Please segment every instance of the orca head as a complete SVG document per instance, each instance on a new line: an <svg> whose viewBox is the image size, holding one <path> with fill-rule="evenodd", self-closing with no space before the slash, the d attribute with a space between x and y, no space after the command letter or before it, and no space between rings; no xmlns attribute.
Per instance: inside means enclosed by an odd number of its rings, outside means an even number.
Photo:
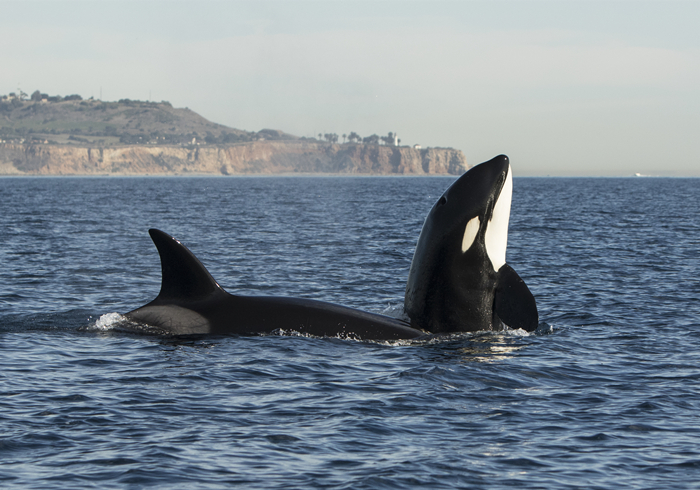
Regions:
<svg viewBox="0 0 700 490"><path fill-rule="evenodd" d="M405 303L405 311L416 326L434 332L472 331L499 328L506 317L518 327L522 326L520 310L503 299L497 302L497 287L502 286L512 292L514 286L520 296L523 288L531 295L520 278L505 262L512 191L512 174L508 157L500 154L491 160L473 167L454 182L439 199L428 214L419 237L408 278ZM532 313L528 312L527 329L534 329L537 325L532 326ZM522 301L531 309L535 301L527 298ZM515 285L519 280L522 286Z"/></svg>
<svg viewBox="0 0 700 490"><path fill-rule="evenodd" d="M449 187L432 208L426 220L426 224L433 234L443 235L444 242L438 245L448 248L445 252L466 255L485 253L491 266L496 273L505 263L509 220L513 186L510 166L508 156L500 155L487 162L477 165L464 174Z"/></svg>

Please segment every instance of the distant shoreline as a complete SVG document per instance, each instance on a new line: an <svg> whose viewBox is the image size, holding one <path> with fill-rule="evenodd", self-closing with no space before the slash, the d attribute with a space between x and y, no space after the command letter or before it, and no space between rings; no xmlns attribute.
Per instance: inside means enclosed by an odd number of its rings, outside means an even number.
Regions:
<svg viewBox="0 0 700 490"><path fill-rule="evenodd" d="M180 146L172 145L129 145L108 147L14 143L0 143L0 175L218 175L296 175L300 174L355 175L462 175L469 167L463 152L448 148L427 148L349 143L341 144L303 140L279 141L258 141L229 145Z"/></svg>
<svg viewBox="0 0 700 490"><path fill-rule="evenodd" d="M217 174L103 174L5 174L0 173L0 179L20 179L24 178L39 179L49 179L53 178L62 179L80 178L81 179L101 179L108 178L112 179L129 178L171 178L175 179L182 178L227 179L250 178L276 178L280 177L289 178L346 178L350 179L357 178L404 178L408 179L419 178L432 178L453 179L459 177L455 175L443 174L425 174L421 175L411 174L350 174L328 173L291 173L269 174L252 173L228 175ZM541 178L539 177L520 177L523 178Z"/></svg>

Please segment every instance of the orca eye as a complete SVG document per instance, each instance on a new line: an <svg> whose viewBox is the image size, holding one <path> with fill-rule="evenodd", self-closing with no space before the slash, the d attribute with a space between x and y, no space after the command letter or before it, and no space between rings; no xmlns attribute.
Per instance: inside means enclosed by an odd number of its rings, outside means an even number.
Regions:
<svg viewBox="0 0 700 490"><path fill-rule="evenodd" d="M446 204L447 200L445 196L442 196L438 202L438 206L442 206L442 205Z"/></svg>

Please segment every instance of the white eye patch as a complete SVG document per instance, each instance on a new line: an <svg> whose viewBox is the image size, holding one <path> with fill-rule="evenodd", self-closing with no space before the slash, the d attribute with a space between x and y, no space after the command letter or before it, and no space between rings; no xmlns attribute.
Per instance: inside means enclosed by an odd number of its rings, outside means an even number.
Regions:
<svg viewBox="0 0 700 490"><path fill-rule="evenodd" d="M470 248L474 241L479 230L480 225L480 221L478 216L471 219L467 224L465 228L462 245L462 252L466 252Z"/></svg>

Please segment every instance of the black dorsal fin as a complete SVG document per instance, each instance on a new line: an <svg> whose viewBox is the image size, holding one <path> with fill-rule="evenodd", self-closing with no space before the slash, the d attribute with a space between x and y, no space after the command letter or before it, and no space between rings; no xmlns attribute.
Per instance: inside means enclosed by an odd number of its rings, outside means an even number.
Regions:
<svg viewBox="0 0 700 490"><path fill-rule="evenodd" d="M160 293L156 299L161 301L186 300L197 300L213 294L226 293L192 252L177 240L171 236L157 229L150 229L149 233L158 250L160 256L162 269L162 281Z"/></svg>

